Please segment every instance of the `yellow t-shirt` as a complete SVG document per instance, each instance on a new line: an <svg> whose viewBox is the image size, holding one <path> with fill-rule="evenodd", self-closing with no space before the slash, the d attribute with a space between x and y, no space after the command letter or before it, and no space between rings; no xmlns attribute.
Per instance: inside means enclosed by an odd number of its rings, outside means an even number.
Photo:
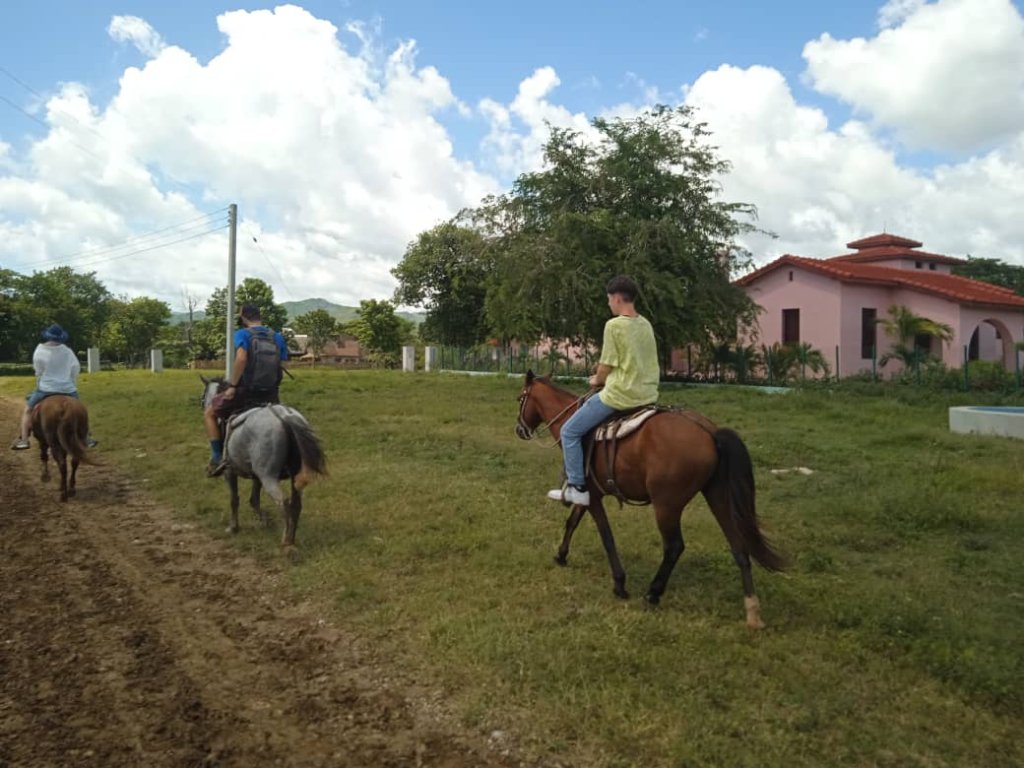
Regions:
<svg viewBox="0 0 1024 768"><path fill-rule="evenodd" d="M648 320L641 316L634 317L618 316L609 320L605 326L600 362L612 368L598 397L606 405L619 411L656 402L658 397L659 369L656 342L652 327Z"/></svg>

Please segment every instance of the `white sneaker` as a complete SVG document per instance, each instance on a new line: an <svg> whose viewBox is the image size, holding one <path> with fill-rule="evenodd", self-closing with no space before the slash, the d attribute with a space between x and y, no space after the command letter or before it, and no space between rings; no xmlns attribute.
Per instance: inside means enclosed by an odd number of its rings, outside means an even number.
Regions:
<svg viewBox="0 0 1024 768"><path fill-rule="evenodd" d="M555 489L548 492L547 497L551 499L581 506L589 506L590 502L590 496L587 490L581 491L570 485L563 489Z"/></svg>

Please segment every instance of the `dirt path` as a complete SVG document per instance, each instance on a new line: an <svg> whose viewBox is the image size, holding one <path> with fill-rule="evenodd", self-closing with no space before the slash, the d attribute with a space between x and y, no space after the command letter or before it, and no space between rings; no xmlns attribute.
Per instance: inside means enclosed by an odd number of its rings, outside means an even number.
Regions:
<svg viewBox="0 0 1024 768"><path fill-rule="evenodd" d="M19 766L468 766L515 764L482 736L458 734L439 713L437 694L405 684L345 631L319 617L313 605L292 605L278 576L145 498L110 466L82 467L78 496L65 505L58 504L55 484L40 484L38 452L12 452L0 444L0 768ZM0 435L15 435L16 404L0 399Z"/></svg>

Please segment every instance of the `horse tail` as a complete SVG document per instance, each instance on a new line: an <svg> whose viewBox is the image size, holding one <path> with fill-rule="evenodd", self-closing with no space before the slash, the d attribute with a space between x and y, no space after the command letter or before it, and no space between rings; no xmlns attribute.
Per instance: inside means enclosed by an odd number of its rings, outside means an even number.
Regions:
<svg viewBox="0 0 1024 768"><path fill-rule="evenodd" d="M293 466L292 461L293 457L297 457L300 465L293 479L296 488L301 490L317 476L327 475L326 458L319 440L312 428L306 421L300 418L286 417L283 421L289 436L289 466Z"/></svg>
<svg viewBox="0 0 1024 768"><path fill-rule="evenodd" d="M727 487L731 517L747 551L761 566L771 571L782 571L786 564L784 558L774 550L759 528L755 508L755 488L752 462L747 447L737 433L730 429L720 428L713 435L719 459L713 482L723 484Z"/></svg>
<svg viewBox="0 0 1024 768"><path fill-rule="evenodd" d="M63 408L63 412L57 422L55 431L57 440L66 454L73 459L86 464L96 464L87 448L85 437L88 433L88 415L84 407L75 400L70 400L68 404Z"/></svg>

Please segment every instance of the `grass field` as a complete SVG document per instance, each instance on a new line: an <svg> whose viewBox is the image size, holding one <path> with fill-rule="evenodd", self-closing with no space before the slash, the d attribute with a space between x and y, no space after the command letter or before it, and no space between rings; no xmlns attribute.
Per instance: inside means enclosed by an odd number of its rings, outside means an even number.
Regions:
<svg viewBox="0 0 1024 768"><path fill-rule="evenodd" d="M561 535L565 509L542 496L559 476L559 453L540 443L523 443L513 436L519 379L390 372L311 371L282 386L282 398L305 412L323 440L332 474L309 489L298 535L302 556L289 570L296 592L322 603L338 620L373 640L412 677L442 685L467 726L509 732L525 755L548 764L615 766L1013 766L1024 765L1024 583L1018 567L1024 535L1024 442L949 434L946 408L967 400L889 388L863 393L812 388L775 396L741 389L684 388L665 390L663 401L691 406L742 434L754 458L762 522L793 565L781 576L754 570L768 630L754 634L745 628L738 573L717 526L701 500L683 516L687 548L658 610L646 609L640 597L660 561L660 542L649 508L608 508L634 600L615 600L606 559L592 523L580 526L566 570L550 562ZM197 402L201 387L194 373L107 372L84 376L80 386L105 457L146 481L153 494L222 537L228 500L222 483L202 477L208 453ZM236 544L262 558L277 558L277 532L257 531L248 515ZM31 379L0 378L0 395L22 396ZM769 469L810 466L814 475L773 475Z"/></svg>

